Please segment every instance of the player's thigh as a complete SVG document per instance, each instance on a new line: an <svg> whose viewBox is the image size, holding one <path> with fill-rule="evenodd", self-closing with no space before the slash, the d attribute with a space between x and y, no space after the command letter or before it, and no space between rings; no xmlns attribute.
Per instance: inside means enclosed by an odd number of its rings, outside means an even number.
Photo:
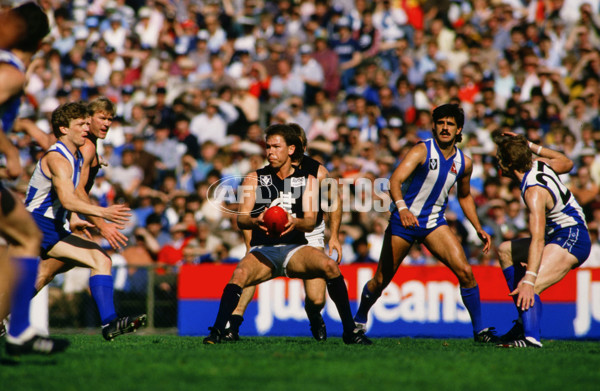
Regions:
<svg viewBox="0 0 600 391"><path fill-rule="evenodd" d="M294 253L290 258L286 266L286 273L289 277L305 279L319 278L333 278L339 275L339 269L336 262L322 252L311 246L303 246Z"/></svg>
<svg viewBox="0 0 600 391"><path fill-rule="evenodd" d="M73 268L75 265L64 263L66 262L53 258L48 258L40 262L38 269L38 278L47 279L52 277L58 274L64 273Z"/></svg>
<svg viewBox="0 0 600 391"><path fill-rule="evenodd" d="M274 267L269 260L261 254L252 252L245 255L239 263L234 271L230 280L230 283L235 284L244 288L248 286L256 285L273 278L273 273Z"/></svg>
<svg viewBox="0 0 600 391"><path fill-rule="evenodd" d="M47 253L48 257L56 258L68 265L75 266L81 266L96 269L104 269L111 267L111 260L107 253L95 242L73 235L69 235L55 244Z"/></svg>
<svg viewBox="0 0 600 391"><path fill-rule="evenodd" d="M503 254L503 258L510 258L510 264L508 265L502 265L503 267L507 267L511 264L515 265L523 263L527 263L528 255L531 242L530 236L525 238L520 238L505 242L501 244L499 249Z"/></svg>
<svg viewBox="0 0 600 391"><path fill-rule="evenodd" d="M386 231L384 235L384 238L376 272L375 279L382 282L386 285L389 283L397 271L400 265L410 250L412 243L411 243L399 236L393 235Z"/></svg>
<svg viewBox="0 0 600 391"><path fill-rule="evenodd" d="M439 260L451 269L458 279L463 287L474 284L475 283L471 267L468 262L462 246L455 235L447 225L442 225L429 234L425 239L424 243L431 253Z"/></svg>
<svg viewBox="0 0 600 391"><path fill-rule="evenodd" d="M542 261L535 284L535 289L538 294L560 281L573 268L579 263L576 257L560 246L555 244L549 244L544 247L542 255Z"/></svg>

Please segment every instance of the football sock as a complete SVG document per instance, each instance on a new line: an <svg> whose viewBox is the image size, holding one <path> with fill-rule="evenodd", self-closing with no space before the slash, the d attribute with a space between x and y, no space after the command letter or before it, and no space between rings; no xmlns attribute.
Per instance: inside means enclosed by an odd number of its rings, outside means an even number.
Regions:
<svg viewBox="0 0 600 391"><path fill-rule="evenodd" d="M343 276L340 273L340 276L330 279L326 281L327 288L329 295L335 304L341 319L344 332L353 332L356 326L352 316L347 289Z"/></svg>
<svg viewBox="0 0 600 391"><path fill-rule="evenodd" d="M460 290L463 302L468 311L470 315L474 332L477 333L483 330L482 321L481 309L480 296L478 285L474 287L470 288L461 288Z"/></svg>
<svg viewBox="0 0 600 391"><path fill-rule="evenodd" d="M524 329L526 337L531 337L535 338L538 342L540 341L541 329L540 327L542 315L542 303L539 296L536 293L534 296L534 305L527 310L522 312L522 316Z"/></svg>
<svg viewBox="0 0 600 391"><path fill-rule="evenodd" d="M503 273L508 286L510 293L516 288L518 284L525 274L526 268L520 265L513 265L503 270Z"/></svg>
<svg viewBox="0 0 600 391"><path fill-rule="evenodd" d="M30 306L30 302L32 298L32 293L34 290L38 267L38 257L19 257L13 259L17 267L17 274L18 276L11 300L11 314L9 331L9 335L13 337L17 337L30 326L29 318Z"/></svg>
<svg viewBox="0 0 600 391"><path fill-rule="evenodd" d="M113 291L114 293L113 284L113 277L110 275L101 275L97 274L90 277L89 281L90 291L98 309L101 320L101 324L106 325L118 317L114 306Z"/></svg>
<svg viewBox="0 0 600 391"><path fill-rule="evenodd" d="M526 268L519 264L520 265L513 265L503 270L503 273L509 289L509 293L513 291L521 280L525 274ZM517 306L517 310L520 318L522 314L522 310ZM512 296L514 302L516 306L517 296Z"/></svg>
<svg viewBox="0 0 600 391"><path fill-rule="evenodd" d="M305 311L309 320L309 321L312 325L315 321L320 321L321 317L321 311L322 307L314 305L309 299L305 300Z"/></svg>
<svg viewBox="0 0 600 391"><path fill-rule="evenodd" d="M367 321L368 313L370 309L378 299L381 295L369 291L368 284L365 284L362 291L359 307L355 316L355 321L361 323L366 323Z"/></svg>
<svg viewBox="0 0 600 391"><path fill-rule="evenodd" d="M239 327L240 327L244 319L241 315L231 315L231 316L229 319L230 327L234 330L239 331Z"/></svg>
<svg viewBox="0 0 600 391"><path fill-rule="evenodd" d="M219 307L216 320L213 327L221 331L225 329L226 324L229 319L230 322L232 317L231 315L237 306L239 302L242 293L242 289L240 286L233 284L227 284L224 288Z"/></svg>

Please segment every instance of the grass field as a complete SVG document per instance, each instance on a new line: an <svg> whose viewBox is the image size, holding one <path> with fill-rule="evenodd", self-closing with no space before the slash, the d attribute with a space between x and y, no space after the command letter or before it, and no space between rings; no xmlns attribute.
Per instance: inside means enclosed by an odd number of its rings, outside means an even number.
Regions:
<svg viewBox="0 0 600 391"><path fill-rule="evenodd" d="M67 335L73 344L66 353L53 356L24 356L16 360L7 357L4 351L4 342L0 342L0 390L54 391L111 390L333 390L497 390L505 391L522 390L600 390L600 341L544 341L544 349L501 349L485 345L477 345L467 339L374 339L374 346L345 346L339 338L331 338L322 344L307 338L249 337L237 342L218 345L202 345L202 338L169 336L134 335L122 336L111 342L104 341L100 335Z"/></svg>

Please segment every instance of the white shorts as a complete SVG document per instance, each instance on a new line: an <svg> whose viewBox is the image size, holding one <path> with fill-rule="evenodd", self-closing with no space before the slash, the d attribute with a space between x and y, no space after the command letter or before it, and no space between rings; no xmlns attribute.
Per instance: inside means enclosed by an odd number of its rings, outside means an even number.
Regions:
<svg viewBox="0 0 600 391"><path fill-rule="evenodd" d="M270 261L275 268L274 277L281 276L288 277L286 270L287 265L294 254L299 250L306 245L302 244L293 244L285 245L266 246L260 245L252 247L249 252L252 253L259 253Z"/></svg>
<svg viewBox="0 0 600 391"><path fill-rule="evenodd" d="M305 234L309 246L321 249L325 247L324 237L325 228L325 224L324 220L317 226L316 226L314 230L310 232Z"/></svg>

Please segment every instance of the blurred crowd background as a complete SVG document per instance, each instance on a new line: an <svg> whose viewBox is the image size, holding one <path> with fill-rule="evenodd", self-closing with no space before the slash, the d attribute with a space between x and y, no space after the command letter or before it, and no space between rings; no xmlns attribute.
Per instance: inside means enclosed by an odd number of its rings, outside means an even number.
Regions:
<svg viewBox="0 0 600 391"><path fill-rule="evenodd" d="M518 184L497 174L492 132L507 130L525 135L531 141L563 152L576 163L571 173L561 176L584 209L594 244L588 266L599 265L600 183L600 0L474 0L470 1L390 0L311 0L305 1L213 0L41 0L53 27L30 68L24 103L13 137L22 152L22 161L30 174L42 151L28 131L31 126L50 132L49 115L60 103L106 96L116 104L117 113L107 139L99 143L99 152L106 163L91 193L99 204L128 203L135 213L125 232L130 238L127 248L111 252L115 265L136 266L159 265L161 275L174 274L182 263L235 263L244 255L245 247L235 222L235 203L215 198L214 183L247 174L265 164L263 131L269 124L294 122L306 129L309 154L324 163L333 177L349 183L342 223L343 263L377 262L389 213L353 208L364 200L389 201L377 189L353 186L357 178L388 178L407 151L420 140L431 137L431 110L440 103L460 103L467 115L460 147L473 159L472 190L481 222L493 237L493 251L482 255L480 242L452 193L447 214L448 223L461 241L471 264L497 264L496 248L502 241L528 234L527 219ZM145 281L135 270L123 268L116 278L117 289L132 290ZM417 243L404 264L436 264L436 260ZM173 292L175 280L166 278L161 284L164 292ZM12 184L18 192L26 190L27 176ZM1 0L2 7L11 7L12 1Z"/></svg>

